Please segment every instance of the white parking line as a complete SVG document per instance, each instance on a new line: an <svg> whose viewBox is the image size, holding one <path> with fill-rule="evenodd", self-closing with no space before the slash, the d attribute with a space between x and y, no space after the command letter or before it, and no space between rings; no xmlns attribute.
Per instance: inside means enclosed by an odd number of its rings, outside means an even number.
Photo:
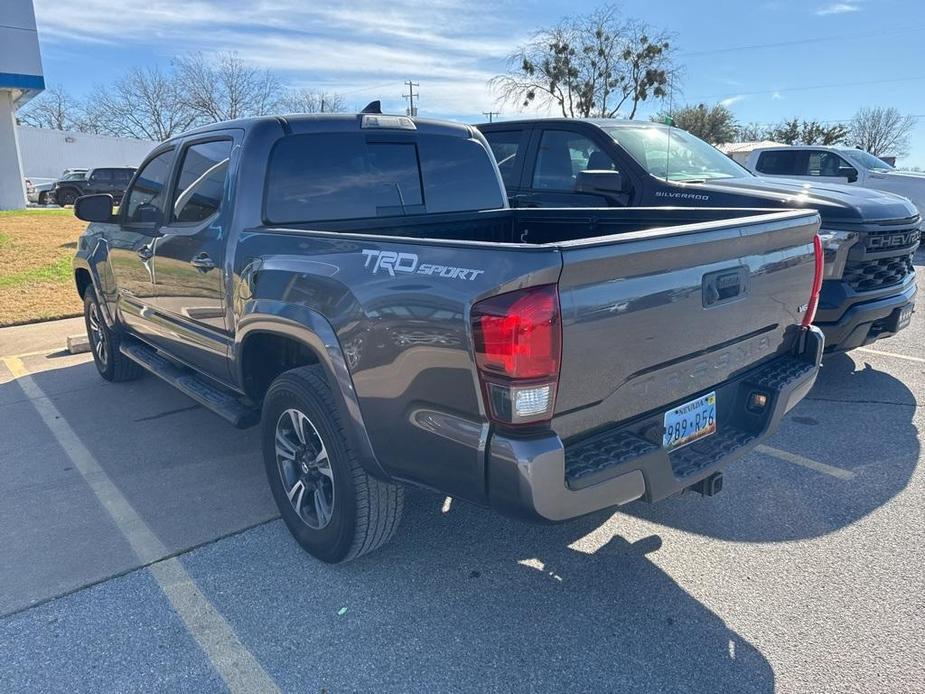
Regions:
<svg viewBox="0 0 925 694"><path fill-rule="evenodd" d="M774 457L784 461L799 465L843 480L851 480L856 476L854 472L820 462L798 454L793 453L765 445L758 445L755 450L760 453Z"/></svg>
<svg viewBox="0 0 925 694"><path fill-rule="evenodd" d="M166 558L170 553L108 476L57 408L36 383L21 360L15 357L4 357L3 361L50 431L133 549L141 564L146 565L189 632L199 644L218 673L232 692L279 692L279 687L240 641L231 626L204 595L176 557Z"/></svg>
<svg viewBox="0 0 925 694"><path fill-rule="evenodd" d="M920 363L925 363L925 358L904 355L866 348L858 348L857 351L895 358Z"/></svg>

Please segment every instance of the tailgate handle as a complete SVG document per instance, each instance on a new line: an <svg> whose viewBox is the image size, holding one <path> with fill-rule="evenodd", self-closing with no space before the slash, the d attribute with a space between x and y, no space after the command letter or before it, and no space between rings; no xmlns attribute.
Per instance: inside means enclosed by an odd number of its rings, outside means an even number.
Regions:
<svg viewBox="0 0 925 694"><path fill-rule="evenodd" d="M722 270L704 275L702 282L702 298L703 306L707 307L735 300L745 294L746 290L747 269L742 267L731 270Z"/></svg>

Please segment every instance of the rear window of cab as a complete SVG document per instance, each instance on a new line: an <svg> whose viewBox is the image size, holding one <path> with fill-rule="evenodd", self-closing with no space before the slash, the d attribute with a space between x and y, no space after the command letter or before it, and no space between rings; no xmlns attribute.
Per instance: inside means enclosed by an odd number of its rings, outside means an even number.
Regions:
<svg viewBox="0 0 925 694"><path fill-rule="evenodd" d="M290 135L282 138L274 146L269 159L265 194L264 217L268 224L281 224L496 209L504 206L504 199L491 156L479 140L456 136L436 135L394 136L359 132Z"/></svg>

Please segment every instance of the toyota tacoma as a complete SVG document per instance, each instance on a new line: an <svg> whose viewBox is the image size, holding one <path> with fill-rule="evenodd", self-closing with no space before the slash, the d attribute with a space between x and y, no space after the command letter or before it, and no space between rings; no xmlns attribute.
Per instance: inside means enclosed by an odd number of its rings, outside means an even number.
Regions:
<svg viewBox="0 0 925 694"><path fill-rule="evenodd" d="M818 372L824 338L811 324L821 281L822 258L816 211L681 209L509 209L496 163L482 135L471 126L380 114L372 107L362 114L268 117L205 126L158 145L138 169L116 214L106 193L78 198L74 214L90 223L79 242L74 267L96 368L107 381L125 381L149 370L240 428L259 424L267 478L286 525L305 550L328 563L351 559L382 545L394 533L403 505L403 484L417 485L523 518L558 522L639 499L656 501L689 489L709 496L719 491L724 467L760 443L812 386Z"/></svg>

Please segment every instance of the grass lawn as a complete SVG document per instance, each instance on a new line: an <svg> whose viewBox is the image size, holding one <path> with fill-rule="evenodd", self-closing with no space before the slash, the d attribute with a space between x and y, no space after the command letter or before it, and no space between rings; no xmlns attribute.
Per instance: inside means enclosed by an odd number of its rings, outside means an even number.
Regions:
<svg viewBox="0 0 925 694"><path fill-rule="evenodd" d="M0 326L5 326L78 315L82 313L82 304L76 292L72 276L71 259L75 253L77 238L88 224L75 218L72 209L30 209L22 211L0 211Z"/></svg>

